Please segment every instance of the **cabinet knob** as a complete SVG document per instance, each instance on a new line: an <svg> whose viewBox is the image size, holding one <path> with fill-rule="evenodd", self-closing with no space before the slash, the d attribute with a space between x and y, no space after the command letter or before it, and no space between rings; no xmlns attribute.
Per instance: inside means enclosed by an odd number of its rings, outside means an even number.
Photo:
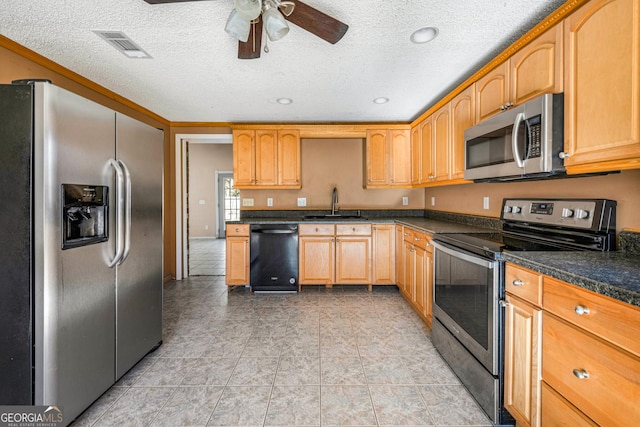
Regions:
<svg viewBox="0 0 640 427"><path fill-rule="evenodd" d="M573 372L574 376L581 380L590 378L589 377L589 375L587 371L583 369L574 369Z"/></svg>
<svg viewBox="0 0 640 427"><path fill-rule="evenodd" d="M499 303L500 306L504 308L510 305L510 303L504 300L500 300Z"/></svg>
<svg viewBox="0 0 640 427"><path fill-rule="evenodd" d="M417 241L423 240L421 238L415 237L414 236L414 240Z"/></svg>
<svg viewBox="0 0 640 427"><path fill-rule="evenodd" d="M590 311L588 307L582 305L577 305L574 309L574 311L577 315L581 315L590 314Z"/></svg>
<svg viewBox="0 0 640 427"><path fill-rule="evenodd" d="M571 155L570 153L566 152L560 152L559 154L559 158L561 159L565 159L570 157Z"/></svg>
<svg viewBox="0 0 640 427"><path fill-rule="evenodd" d="M239 232L239 228L237 228L236 227L235 232Z"/></svg>
<svg viewBox="0 0 640 427"><path fill-rule="evenodd" d="M524 284L524 282L523 281L519 279L514 279L516 280L513 280L512 284L515 286L523 286Z"/></svg>
<svg viewBox="0 0 640 427"><path fill-rule="evenodd" d="M436 177L433 175L429 175L428 179L429 177L429 179L433 179Z"/></svg>

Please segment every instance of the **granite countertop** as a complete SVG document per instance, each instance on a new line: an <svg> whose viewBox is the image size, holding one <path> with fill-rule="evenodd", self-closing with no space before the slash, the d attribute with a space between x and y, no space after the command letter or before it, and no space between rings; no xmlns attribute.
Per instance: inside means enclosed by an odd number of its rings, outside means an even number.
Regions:
<svg viewBox="0 0 640 427"><path fill-rule="evenodd" d="M640 307L640 255L630 254L623 252L533 252L506 252L501 253L502 259L549 276L624 302Z"/></svg>

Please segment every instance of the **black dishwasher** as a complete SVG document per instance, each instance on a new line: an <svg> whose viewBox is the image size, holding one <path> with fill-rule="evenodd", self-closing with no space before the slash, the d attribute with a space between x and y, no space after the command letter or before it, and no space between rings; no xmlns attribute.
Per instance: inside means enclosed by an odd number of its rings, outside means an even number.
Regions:
<svg viewBox="0 0 640 427"><path fill-rule="evenodd" d="M298 292L298 224L251 224L250 260L250 281L252 292Z"/></svg>

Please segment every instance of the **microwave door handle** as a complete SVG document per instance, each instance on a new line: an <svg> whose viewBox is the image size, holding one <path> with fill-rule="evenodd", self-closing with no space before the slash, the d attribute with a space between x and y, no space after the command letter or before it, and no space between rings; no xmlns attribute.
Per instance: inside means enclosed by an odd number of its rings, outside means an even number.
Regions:
<svg viewBox="0 0 640 427"><path fill-rule="evenodd" d="M524 168L524 161L521 156L518 150L518 130L520 126L525 119L525 113L518 113L516 116L512 131L512 149L514 157L516 163L519 168Z"/></svg>

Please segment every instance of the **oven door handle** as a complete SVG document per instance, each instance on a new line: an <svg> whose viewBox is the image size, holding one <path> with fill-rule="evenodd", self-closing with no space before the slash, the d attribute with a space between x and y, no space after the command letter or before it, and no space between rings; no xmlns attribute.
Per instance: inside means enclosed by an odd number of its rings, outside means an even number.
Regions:
<svg viewBox="0 0 640 427"><path fill-rule="evenodd" d="M439 241L433 240L432 243L435 248L449 255L469 262L489 269L493 269L495 267L496 261L491 261L478 257L467 252L461 249Z"/></svg>

